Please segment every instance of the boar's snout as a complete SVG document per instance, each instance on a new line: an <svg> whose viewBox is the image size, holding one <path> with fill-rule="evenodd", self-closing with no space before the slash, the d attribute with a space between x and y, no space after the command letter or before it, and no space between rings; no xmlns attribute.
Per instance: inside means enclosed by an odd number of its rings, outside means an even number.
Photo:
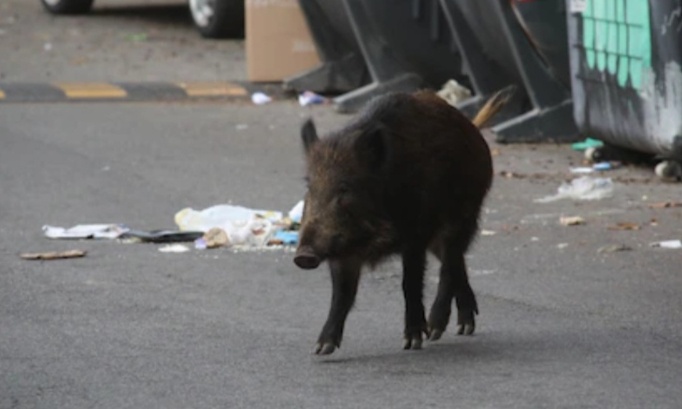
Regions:
<svg viewBox="0 0 682 409"><path fill-rule="evenodd" d="M322 261L320 257L316 255L311 246L300 246L297 250L294 258L294 262L299 268L306 269L314 269L318 267Z"/></svg>

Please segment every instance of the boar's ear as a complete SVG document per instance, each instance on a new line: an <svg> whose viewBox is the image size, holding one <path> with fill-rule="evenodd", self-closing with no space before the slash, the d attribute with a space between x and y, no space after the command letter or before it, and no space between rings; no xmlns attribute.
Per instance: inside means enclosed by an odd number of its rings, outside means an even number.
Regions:
<svg viewBox="0 0 682 409"><path fill-rule="evenodd" d="M301 129L301 136L303 144L304 150L307 154L310 149L314 144L318 142L319 139L317 133L313 120L309 117L303 125Z"/></svg>
<svg viewBox="0 0 682 409"><path fill-rule="evenodd" d="M382 124L373 124L372 127L364 131L357 139L355 143L355 147L359 157L364 159L368 165L372 170L378 170L384 168L388 162L390 154L390 146L387 131Z"/></svg>

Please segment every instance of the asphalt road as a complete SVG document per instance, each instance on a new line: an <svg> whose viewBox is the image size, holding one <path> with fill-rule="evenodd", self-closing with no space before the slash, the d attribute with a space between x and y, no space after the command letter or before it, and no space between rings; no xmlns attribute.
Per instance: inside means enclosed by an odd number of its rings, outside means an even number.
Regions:
<svg viewBox="0 0 682 409"><path fill-rule="evenodd" d="M309 355L328 307L330 284L325 270L300 271L291 263L291 253L284 250L236 253L226 249L175 254L161 254L155 245L92 241L51 241L42 237L41 226L120 221L139 228L173 228L173 214L185 206L200 208L225 202L286 211L303 195L297 128L302 116L313 114L324 131L345 120L324 107L309 111L285 102L262 107L234 104L82 104L4 105L0 111L0 190L2 197L0 212L0 408L60 407L69 408L349 407L602 408L678 408L682 343L680 251L650 248L649 241L678 234L682 209L650 209L647 204L671 198L676 187L651 180L644 169L622 169L611 174L620 182L613 198L584 203L569 201L539 204L532 200L554 192L562 173L579 155L561 146L496 146L498 172L516 171L514 178L498 177L487 207L483 228L497 233L480 238L468 261L481 308L478 334L468 339L447 333L441 341L417 352L401 351L402 301L398 264L391 263L364 275L356 308L350 315L343 347L328 359ZM20 260L18 252L82 248L89 252L84 259L45 262ZM580 214L588 220L585 226L559 226L560 214ZM613 232L607 228L621 221L639 222L641 230ZM632 251L599 254L597 248L614 243L632 246ZM434 295L436 263L432 263L427 284L427 301ZM521 178L530 167L544 177Z"/></svg>
<svg viewBox="0 0 682 409"><path fill-rule="evenodd" d="M682 208L651 208L654 203L681 200L680 185L657 181L650 169L626 167L605 173L615 184L612 197L588 202L565 200L540 204L534 200L553 194L561 183L572 178L568 168L581 165L581 154L564 145L497 145L491 141L497 175L481 223L484 231L467 259L481 312L475 337L459 337L449 332L420 351L401 351L403 304L397 260L363 274L357 304L349 318L342 348L329 358L310 355L328 309L330 286L327 270L303 271L293 266L291 251L235 252L227 248L167 255L151 244L126 244L113 241L54 241L42 237L43 224L66 226L82 223L119 222L141 229L174 228L173 215L185 206L200 209L222 202L287 211L303 196L302 161L297 126L311 114L324 132L348 120L328 107L301 108L289 100L258 107L241 100L210 102L123 102L1 103L0 115L0 409L9 408L479 408L680 408L682 369L682 250L652 248L649 243L681 238ZM158 17L155 7L126 5L123 14L113 0L99 1L94 16L57 19L45 15L29 1L9 0L0 5L0 81L120 81L243 80L243 49L240 41L208 42L198 38L178 6L159 9L177 18ZM43 262L20 260L19 252L73 249L88 250L86 258ZM437 264L432 260L427 276L426 301L434 297ZM585 225L561 226L560 216L583 216ZM603 251L612 246L626 246L630 251ZM148 33L141 42L127 34Z"/></svg>

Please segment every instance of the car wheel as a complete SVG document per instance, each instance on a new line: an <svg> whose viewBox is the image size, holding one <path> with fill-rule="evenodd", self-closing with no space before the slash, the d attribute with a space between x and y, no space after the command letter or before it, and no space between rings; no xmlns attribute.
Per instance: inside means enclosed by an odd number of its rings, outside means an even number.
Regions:
<svg viewBox="0 0 682 409"><path fill-rule="evenodd" d="M242 37L244 34L244 0L189 0L189 6L193 21L202 36L208 38Z"/></svg>
<svg viewBox="0 0 682 409"><path fill-rule="evenodd" d="M54 14L80 14L88 12L91 8L94 0L40 0L45 9Z"/></svg>

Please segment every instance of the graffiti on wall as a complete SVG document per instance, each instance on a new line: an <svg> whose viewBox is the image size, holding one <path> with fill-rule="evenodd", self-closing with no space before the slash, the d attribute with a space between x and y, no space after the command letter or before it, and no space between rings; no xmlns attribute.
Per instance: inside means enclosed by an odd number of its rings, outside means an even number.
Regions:
<svg viewBox="0 0 682 409"><path fill-rule="evenodd" d="M590 69L594 69L614 75L621 87L629 86L636 89L641 89L645 73L650 71L652 56L650 17L648 0L580 0L580 7L583 19L583 43L587 65Z"/></svg>

